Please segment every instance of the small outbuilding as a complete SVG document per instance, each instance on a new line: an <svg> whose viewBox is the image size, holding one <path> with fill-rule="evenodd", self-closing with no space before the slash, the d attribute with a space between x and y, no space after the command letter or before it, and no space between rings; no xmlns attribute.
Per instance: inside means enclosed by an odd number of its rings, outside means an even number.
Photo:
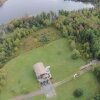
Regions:
<svg viewBox="0 0 100 100"><path fill-rule="evenodd" d="M49 66L48 66L45 68L43 63L42 62L38 62L40 63L37 63L34 65L33 66L34 71L38 80L41 84L44 83L48 82L51 78L52 77L49 69L51 67Z"/></svg>
<svg viewBox="0 0 100 100"><path fill-rule="evenodd" d="M33 65L33 69L36 75L37 79L41 86L41 88L43 92L46 96L48 98L52 98L50 97L56 96L56 93L51 81L51 77L52 78L49 68L50 70L50 66L46 66L46 68L42 62L38 62L40 63L37 63Z"/></svg>
<svg viewBox="0 0 100 100"><path fill-rule="evenodd" d="M40 63L36 63L33 67L37 77L39 77L47 73L46 72L46 71L44 66L42 62L38 62Z"/></svg>

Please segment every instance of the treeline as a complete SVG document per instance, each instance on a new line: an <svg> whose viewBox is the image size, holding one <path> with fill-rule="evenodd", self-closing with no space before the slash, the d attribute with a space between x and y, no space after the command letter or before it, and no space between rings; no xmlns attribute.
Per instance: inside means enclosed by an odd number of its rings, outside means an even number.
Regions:
<svg viewBox="0 0 100 100"><path fill-rule="evenodd" d="M51 25L55 27L59 30L61 31L61 36L69 38L70 43L73 49L73 51L75 51L74 49L80 50L79 51L84 58L96 58L100 59L100 9L91 9L89 10L84 10L73 12L74 11L70 12L64 11L63 10L59 11L59 15L58 16L52 12L51 12L47 14L43 12L42 14L38 15L35 17L25 17L21 19L12 21L8 25L4 26L1 29L1 34L3 34L4 35L0 37L0 65L1 67L8 61L10 56L14 55L14 52L17 51L18 47L22 44L21 43L22 38L26 37L30 34L35 32L33 31L36 31L42 28L45 28Z"/></svg>
<svg viewBox="0 0 100 100"><path fill-rule="evenodd" d="M74 40L74 45L73 47L74 49L78 49L81 54L83 57L88 59L89 57L89 59L96 58L100 59L100 9L91 9L89 10L83 10L75 12L71 12L69 13L65 11L59 11L59 16L55 22L54 24L56 28L60 30L61 32L61 36L69 38L70 44L71 42L71 45ZM76 45L78 46L75 46Z"/></svg>
<svg viewBox="0 0 100 100"><path fill-rule="evenodd" d="M93 4L94 4L95 7L99 7L100 9L100 0L76 0L78 1L85 2L89 2Z"/></svg>
<svg viewBox="0 0 100 100"><path fill-rule="evenodd" d="M42 28L46 26L49 26L53 20L55 20L57 16L54 12L50 11L50 13L46 13L44 12L39 15L35 16L37 17L31 16L32 17L27 16L20 19L14 20L10 22L10 23L6 25L2 25L0 28L0 33L1 37L0 35L1 38L3 34L7 34L12 32L17 28L27 28L25 29L30 28L36 27L41 28Z"/></svg>
<svg viewBox="0 0 100 100"><path fill-rule="evenodd" d="M71 0L73 1L77 1L86 2L90 2L94 4L96 4L100 3L100 0ZM66 1L68 0L63 0Z"/></svg>
<svg viewBox="0 0 100 100"><path fill-rule="evenodd" d="M73 1L77 1L75 2L79 1L80 3L80 1L86 3L92 3L95 7L99 7L100 9L100 0L71 0ZM63 1L68 1L66 0L65 0Z"/></svg>
<svg viewBox="0 0 100 100"><path fill-rule="evenodd" d="M61 34L57 34L68 39L72 49L73 49L73 53L75 51L74 55L76 55L76 50L80 55L81 53L82 57L89 59L96 58L100 59L100 9L92 9L88 10L75 11L70 12L64 11L63 10L59 11L58 17L56 14L52 12L48 13L44 13L44 11L42 14L38 15L35 17L25 17L21 19L15 20L14 20L7 25L1 27L0 34L2 34L0 38L0 67L4 67L3 66L10 58L10 57L14 55L14 52L16 52L21 44L21 40L26 37L30 34L34 33L35 35L35 31L36 31L42 28L45 28L51 25L59 30L60 30ZM43 41L46 40L47 40L45 36L43 37Z"/></svg>
<svg viewBox="0 0 100 100"><path fill-rule="evenodd" d="M96 3L100 2L100 0L76 0L78 1L87 2L91 2Z"/></svg>

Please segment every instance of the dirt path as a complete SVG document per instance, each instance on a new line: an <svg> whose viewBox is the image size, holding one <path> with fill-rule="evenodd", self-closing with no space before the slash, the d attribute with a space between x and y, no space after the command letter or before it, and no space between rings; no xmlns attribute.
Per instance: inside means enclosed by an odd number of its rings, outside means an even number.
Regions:
<svg viewBox="0 0 100 100"><path fill-rule="evenodd" d="M81 70L80 70L72 75L68 77L61 81L57 82L53 84L54 88L58 87L59 86L72 80L78 77L79 77L85 73L90 70L92 70L92 66L91 65L100 63L100 61L94 60L89 63L81 67L84 69ZM25 95L18 96L12 99L9 100L23 100L27 99L28 100L28 98L30 98L34 96L41 95L39 94L44 94L44 90L43 92L40 88L40 90L35 91ZM75 77L74 76L75 74L79 75ZM84 68L84 67L85 67L86 68Z"/></svg>
<svg viewBox="0 0 100 100"><path fill-rule="evenodd" d="M15 98L9 100L24 100L32 97L35 96L42 94L43 94L42 90L38 90L33 92L32 92L28 94L15 97Z"/></svg>

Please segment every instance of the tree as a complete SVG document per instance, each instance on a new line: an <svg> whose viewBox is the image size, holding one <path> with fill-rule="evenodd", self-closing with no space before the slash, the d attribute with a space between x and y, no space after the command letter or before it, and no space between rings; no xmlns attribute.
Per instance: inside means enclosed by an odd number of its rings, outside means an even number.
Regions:
<svg viewBox="0 0 100 100"><path fill-rule="evenodd" d="M94 74L99 82L100 82L100 65L94 69Z"/></svg>
<svg viewBox="0 0 100 100"><path fill-rule="evenodd" d="M68 37L68 31L64 25L62 28L62 36L64 37Z"/></svg>
<svg viewBox="0 0 100 100"><path fill-rule="evenodd" d="M51 25L51 23L49 19L45 19L43 22L45 26L47 26Z"/></svg>
<svg viewBox="0 0 100 100"><path fill-rule="evenodd" d="M83 93L82 89L76 89L73 93L74 96L76 97L80 97L84 94Z"/></svg>

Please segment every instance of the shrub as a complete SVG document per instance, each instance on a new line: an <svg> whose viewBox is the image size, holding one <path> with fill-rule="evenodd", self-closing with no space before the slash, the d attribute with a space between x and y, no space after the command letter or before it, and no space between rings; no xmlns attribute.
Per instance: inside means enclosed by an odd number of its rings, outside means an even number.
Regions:
<svg viewBox="0 0 100 100"><path fill-rule="evenodd" d="M49 41L49 37L46 35L42 35L40 39L40 42L44 44L48 43Z"/></svg>
<svg viewBox="0 0 100 100"><path fill-rule="evenodd" d="M76 89L73 93L74 96L77 97L81 97L83 95L83 91L80 89Z"/></svg>

